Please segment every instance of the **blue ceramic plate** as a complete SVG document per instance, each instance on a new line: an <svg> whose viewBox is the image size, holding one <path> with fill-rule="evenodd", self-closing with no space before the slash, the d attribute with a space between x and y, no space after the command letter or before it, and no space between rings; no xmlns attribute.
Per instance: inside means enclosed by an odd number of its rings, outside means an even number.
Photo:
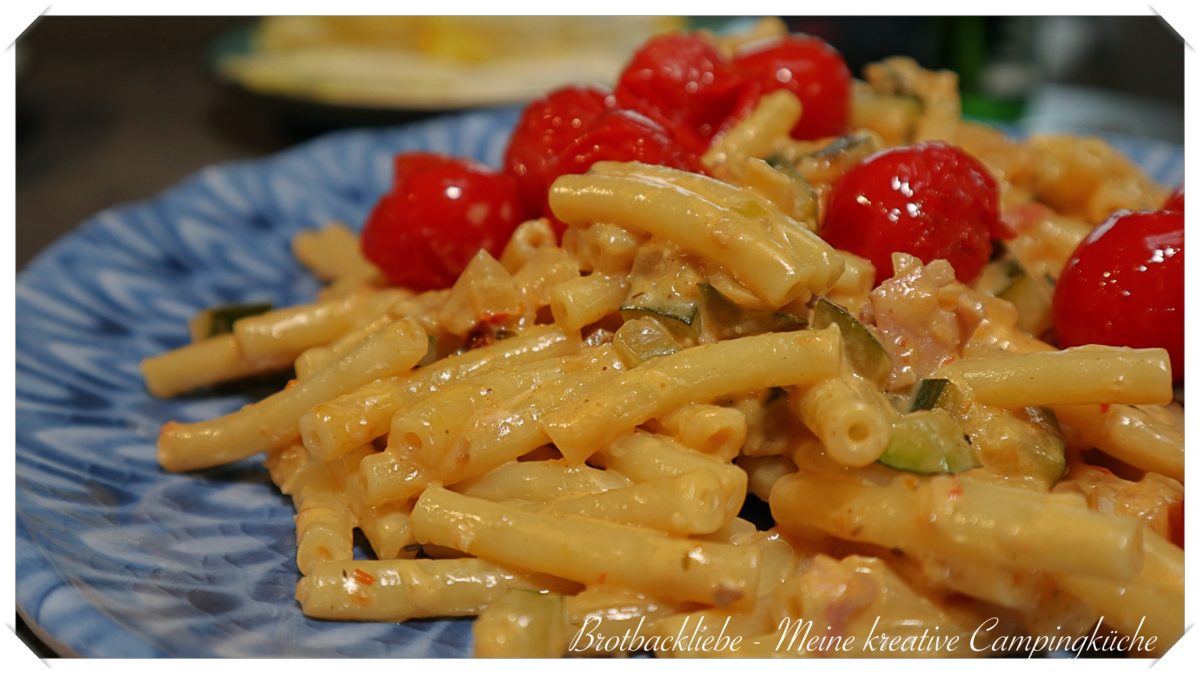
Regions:
<svg viewBox="0 0 1200 674"><path fill-rule="evenodd" d="M283 305L310 300L318 286L288 253L292 234L334 219L359 224L390 181L391 154L420 149L473 157L496 165L516 114L504 109L443 118L393 131L356 131L333 134L264 160L211 167L152 200L103 212L47 250L18 277L16 339L16 549L18 609L37 631L60 653L86 656L397 657L465 656L471 654L470 622L462 620L416 621L404 624L336 623L305 619L293 598L296 577L291 503L274 489L256 459L199 474L174 475L161 472L154 459L157 430L166 419L195 421L231 411L247 401L235 396L155 400L145 392L136 366L142 358L186 343L188 318L200 308L224 302L264 300ZM1167 185L1182 181L1183 151L1168 145L1114 138L1117 145Z"/></svg>

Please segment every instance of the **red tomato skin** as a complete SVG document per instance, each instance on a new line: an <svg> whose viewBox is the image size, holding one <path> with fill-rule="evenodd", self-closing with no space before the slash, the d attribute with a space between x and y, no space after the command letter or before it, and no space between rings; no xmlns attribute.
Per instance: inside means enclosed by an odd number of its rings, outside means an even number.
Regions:
<svg viewBox="0 0 1200 674"><path fill-rule="evenodd" d="M875 265L877 284L893 276L891 257L894 252L907 252L927 263L938 258L947 259L954 268L958 279L966 284L973 281L987 263L991 253L990 232L999 228L998 188L995 180L981 163L959 148L943 143L926 144L883 151L868 158L845 173L834 186L819 234L832 245L867 258Z"/></svg>
<svg viewBox="0 0 1200 674"><path fill-rule="evenodd" d="M1185 210L1184 205L1184 188L1181 184L1174 193L1172 193L1163 206L1163 210L1183 212Z"/></svg>
<svg viewBox="0 0 1200 674"><path fill-rule="evenodd" d="M1055 288L1053 307L1054 326L1061 346L1066 347L1094 344L1140 348L1164 347L1170 356L1173 376L1176 381L1182 380L1184 360L1184 216L1180 211L1145 211L1141 212L1118 212L1088 235L1068 260Z"/></svg>
<svg viewBox="0 0 1200 674"><path fill-rule="evenodd" d="M603 114L583 133L566 146L557 158L556 175L585 173L597 161L636 161L696 172L702 170L697 156L677 144L665 130L651 120L636 113L624 110L618 110Z"/></svg>
<svg viewBox="0 0 1200 674"><path fill-rule="evenodd" d="M566 86L528 104L516 125L506 150L503 164L505 172L514 177L520 189L522 202L528 212L541 214L545 209L546 192L555 174L555 164L559 153L597 118L615 107L615 98L612 93L596 87L582 86Z"/></svg>
<svg viewBox="0 0 1200 674"><path fill-rule="evenodd" d="M366 221L360 243L364 256L381 269L393 284L420 291L451 286L480 248L497 256L522 218L517 184L513 178L469 161L424 153L398 155L395 161L396 173L392 189L379 200Z"/></svg>
<svg viewBox="0 0 1200 674"><path fill-rule="evenodd" d="M781 89L787 89L798 97L804 107L801 118L791 131L792 138L812 139L842 134L848 127L851 99L851 73L840 53L820 38L802 35L790 35L764 43L754 44L734 57L734 66L744 86L735 117L742 118L750 113L763 95Z"/></svg>
<svg viewBox="0 0 1200 674"><path fill-rule="evenodd" d="M707 149L712 137L725 119L732 113L739 91L739 81L728 61L713 44L699 35L690 33L676 33L651 38L634 55L622 73L615 89L616 100L621 107L639 112L660 124L683 147L699 155Z"/></svg>

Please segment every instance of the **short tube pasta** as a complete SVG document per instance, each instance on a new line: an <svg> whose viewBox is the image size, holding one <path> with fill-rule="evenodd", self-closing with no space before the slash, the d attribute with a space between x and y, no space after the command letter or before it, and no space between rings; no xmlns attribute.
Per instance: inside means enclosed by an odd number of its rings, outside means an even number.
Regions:
<svg viewBox="0 0 1200 674"><path fill-rule="evenodd" d="M413 526L419 541L451 547L503 565L554 575L581 583L601 583L651 593L673 599L719 606L734 606L751 602L757 586L761 554L757 549L672 538L647 530L571 516L534 513L469 497L431 486L422 495L413 510Z"/></svg>
<svg viewBox="0 0 1200 674"><path fill-rule="evenodd" d="M1165 350L1087 346L1057 351L963 359L947 367L947 373L969 385L975 398L982 403L1004 407L1019 407L1037 405L1065 405L1099 403L1162 404L1172 401L1171 371Z"/></svg>
<svg viewBox="0 0 1200 674"><path fill-rule="evenodd" d="M438 390L393 417L388 437L387 451L395 453L405 452L411 454L420 464L433 465L448 453L473 415L484 409L498 409L517 395L543 384L559 375L562 365L562 359L546 359L470 378L463 382Z"/></svg>
<svg viewBox="0 0 1200 674"><path fill-rule="evenodd" d="M1090 511L1081 501L961 478L939 477L920 483L900 478L885 486L867 486L842 478L798 472L782 478L771 493L771 513L784 528L811 527L840 538L918 552L971 558L1048 571L1073 572L1121 580L1134 577L1142 562L1142 527L1137 520Z"/></svg>
<svg viewBox="0 0 1200 674"><path fill-rule="evenodd" d="M391 289L390 290L357 292L343 297L269 312L244 318L234 323L234 335L244 356L250 360L288 355L293 359L307 348L329 344L362 323L384 313L393 304L411 294L406 291Z"/></svg>
<svg viewBox="0 0 1200 674"><path fill-rule="evenodd" d="M747 490L747 473L741 469L690 449L667 437L638 431L618 439L600 452L599 457L607 469L629 477L636 482L654 481L700 471L714 472L722 486L723 494L722 500L726 522L734 518L743 506Z"/></svg>
<svg viewBox="0 0 1200 674"><path fill-rule="evenodd" d="M372 504L416 496L426 486L435 482L448 485L476 476L536 449L550 441L539 421L544 414L602 387L618 375L619 360L610 346L595 348L590 352L559 360L559 367L562 377L523 394L504 407L472 416L449 446L453 450L443 455L427 455L435 462L428 464L421 463L421 456L412 453L386 452L363 462L361 469L367 501Z"/></svg>
<svg viewBox="0 0 1200 674"><path fill-rule="evenodd" d="M566 650L568 638L562 596L554 593L538 593L513 589L490 605L480 614L473 627L473 635L476 645L475 657L490 658L512 658L561 657Z"/></svg>
<svg viewBox="0 0 1200 674"><path fill-rule="evenodd" d="M343 224L335 222L328 224L317 230L300 231L292 240L292 253L317 278L326 281L332 281L361 274L364 268L372 268L361 254L358 237Z"/></svg>
<svg viewBox="0 0 1200 674"><path fill-rule="evenodd" d="M1094 405L1060 405L1053 408L1058 420L1080 436L1087 445L1096 447L1118 459L1143 470L1157 472L1180 481L1184 479L1184 441L1182 429L1155 420L1142 409L1127 405L1098 406Z"/></svg>
<svg viewBox="0 0 1200 674"><path fill-rule="evenodd" d="M1126 634L1133 634L1141 625L1143 634L1158 636L1155 652L1161 654L1181 637L1184 631L1183 551L1154 533L1147 533L1145 539L1145 563L1137 576L1125 582L1115 583L1107 579L1064 573L1055 575L1056 582L1069 592L1087 601Z"/></svg>
<svg viewBox="0 0 1200 674"><path fill-rule="evenodd" d="M556 323L567 330L578 330L617 311L625 299L629 289L628 281L620 277L594 273L559 283L551 288L549 305Z"/></svg>
<svg viewBox="0 0 1200 674"><path fill-rule="evenodd" d="M453 490L466 495L495 501L518 500L542 502L600 493L629 486L631 482L628 478L614 471L601 470L585 465L569 466L560 460L545 461L514 461L498 467L480 476L456 483Z"/></svg>
<svg viewBox="0 0 1200 674"><path fill-rule="evenodd" d="M712 533L725 525L732 516L724 509L725 488L717 472L710 470L697 470L673 477L662 478L596 494L583 495L551 501L536 508L539 512L578 515L594 519L641 526L680 536Z"/></svg>
<svg viewBox="0 0 1200 674"><path fill-rule="evenodd" d="M544 425L549 436L568 460L580 462L621 435L650 419L687 404L708 401L722 395L778 386L804 385L826 378L838 371L841 363L841 339L835 329L786 333L771 333L698 346L650 361L621 374L611 385L617 395L586 397L546 415Z"/></svg>
<svg viewBox="0 0 1200 674"><path fill-rule="evenodd" d="M675 186L663 184L633 176L609 175L565 176L556 180L551 192L550 204L556 215L569 223L612 222L673 241L697 254L727 267L734 276L771 306L782 306L807 291L817 293L824 292L840 272L840 259L828 245L798 225L793 226L807 245L808 256L801 258L794 247L766 236L764 229L744 215Z"/></svg>
<svg viewBox="0 0 1200 674"><path fill-rule="evenodd" d="M680 408L663 416L659 421L664 431L686 446L724 461L732 461L741 449L749 432L745 414L736 408L700 403Z"/></svg>
<svg viewBox="0 0 1200 674"><path fill-rule="evenodd" d="M296 596L306 616L324 619L370 621L402 621L425 617L475 615L511 589L539 590L541 586L531 577L513 572L479 559L457 559L350 560L318 563L297 585Z"/></svg>
<svg viewBox="0 0 1200 674"><path fill-rule="evenodd" d="M791 92L781 89L765 95L750 115L718 138L703 155L702 161L710 169L720 165L734 165L750 157L763 157L770 153L779 139L788 137L791 129L800 118L802 109L801 101Z"/></svg>
<svg viewBox="0 0 1200 674"><path fill-rule="evenodd" d="M317 459L329 460L386 434L395 413L419 399L453 382L503 367L576 352L579 348L578 338L551 326L532 328L515 337L444 359L405 376L380 380L315 405L300 418L300 433L305 446Z"/></svg>
<svg viewBox="0 0 1200 674"><path fill-rule="evenodd" d="M877 461L886 449L891 436L891 421L895 414L889 403L875 390L849 372L840 377L831 378L791 394L792 408L805 425L821 440L828 455L839 464L855 467L865 466Z"/></svg>
<svg viewBox="0 0 1200 674"><path fill-rule="evenodd" d="M284 370L291 364L289 355L275 356L259 360L249 360L244 357L233 335L220 335L145 359L141 363L140 368L147 388L152 395L161 398L167 398L196 389L260 374Z"/></svg>
<svg viewBox="0 0 1200 674"><path fill-rule="evenodd" d="M339 361L328 366L307 380L230 414L214 420L190 424L169 423L163 427L158 443L158 461L166 470L183 471L210 467L238 460L263 451L271 451L299 439L298 420L302 414L319 402L356 388L374 380L394 375L411 368L428 350L425 332L413 321L405 320L388 327Z"/></svg>
<svg viewBox="0 0 1200 674"><path fill-rule="evenodd" d="M297 548L296 563L301 573L306 573L317 563L324 561L344 561L353 559L353 530L357 522L343 498L340 486L324 464L312 460L301 445L293 445L283 450L270 454L266 462L273 482L286 494L292 497L297 512L295 520Z"/></svg>

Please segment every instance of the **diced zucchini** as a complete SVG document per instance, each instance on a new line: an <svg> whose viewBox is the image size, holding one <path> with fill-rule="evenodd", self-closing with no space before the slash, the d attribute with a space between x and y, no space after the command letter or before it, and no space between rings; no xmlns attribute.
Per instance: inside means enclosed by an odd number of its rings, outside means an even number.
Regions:
<svg viewBox="0 0 1200 674"><path fill-rule="evenodd" d="M813 153L813 157L836 157L845 153L855 151L871 153L878 149L873 139L870 135L862 133L852 133L837 138Z"/></svg>
<svg viewBox="0 0 1200 674"><path fill-rule="evenodd" d="M1051 321L1053 279L1048 277L1040 280L1029 274L1022 264L1001 244L997 244L997 256L986 266L973 287L978 291L1011 302L1016 307L1018 314L1018 326L1023 330L1036 336L1049 329Z"/></svg>
<svg viewBox="0 0 1200 674"><path fill-rule="evenodd" d="M910 411L921 411L933 409L946 388L951 383L946 379L923 379L918 384L914 393Z"/></svg>
<svg viewBox="0 0 1200 674"><path fill-rule="evenodd" d="M968 403L961 390L952 382L946 379L931 378L921 380L915 388L908 411L918 411L939 408L946 410L954 418L961 421L968 410Z"/></svg>
<svg viewBox="0 0 1200 674"><path fill-rule="evenodd" d="M1064 476L1067 470L1066 455L1066 444L1062 430L1053 412L1047 407L1026 407L1018 413L1027 423L1032 432L1028 440L1024 444L1032 460L1036 472L1052 485Z"/></svg>
<svg viewBox="0 0 1200 674"><path fill-rule="evenodd" d="M710 284L706 283L696 284L700 290L709 322L719 338L730 338L779 331L786 331L800 329L806 326L806 322L798 316L782 311L758 311L745 309L731 301Z"/></svg>
<svg viewBox="0 0 1200 674"><path fill-rule="evenodd" d="M672 354L680 350L680 346L667 328L654 318L642 317L626 321L616 332L613 339L614 346L622 360L627 366L632 367L653 358Z"/></svg>
<svg viewBox="0 0 1200 674"><path fill-rule="evenodd" d="M794 210L799 219L805 222L817 222L819 214L819 195L809 182L802 176L793 163L780 153L774 153L765 158L766 162L774 169L788 177L796 185L797 199Z"/></svg>
<svg viewBox="0 0 1200 674"><path fill-rule="evenodd" d="M654 317L674 321L688 328L698 327L699 305L695 302L690 301L668 302L660 302L648 301L643 298L620 307L622 318L627 321L642 317Z"/></svg>
<svg viewBox="0 0 1200 674"><path fill-rule="evenodd" d="M1011 481L1020 481L1039 489L1049 489L1061 479L1066 470L1065 440L1052 413L1042 408L1028 408L1009 410L982 405L972 405L967 413L959 418L962 425L976 441L978 455L988 471Z"/></svg>
<svg viewBox="0 0 1200 674"><path fill-rule="evenodd" d="M1009 301L1016 307L1018 315L1017 325L1023 330L1035 336L1040 335L1050 328L1051 321L1052 297L1044 285L1023 270L1016 276L1008 287L997 294L998 298Z"/></svg>
<svg viewBox="0 0 1200 674"><path fill-rule="evenodd" d="M825 298L819 298L813 312L812 326L818 330L835 324L839 327L848 359L856 371L866 379L880 385L886 381L892 367L891 358L870 330L841 306Z"/></svg>
<svg viewBox="0 0 1200 674"><path fill-rule="evenodd" d="M976 468L982 465L961 426L943 409L936 408L907 413L893 420L890 442L878 462L894 469L921 474L957 473Z"/></svg>
<svg viewBox="0 0 1200 674"><path fill-rule="evenodd" d="M193 343L215 336L232 333L234 323L241 318L262 314L269 311L274 307L269 303L250 303L246 304L233 304L214 306L200 312L189 322L189 329Z"/></svg>

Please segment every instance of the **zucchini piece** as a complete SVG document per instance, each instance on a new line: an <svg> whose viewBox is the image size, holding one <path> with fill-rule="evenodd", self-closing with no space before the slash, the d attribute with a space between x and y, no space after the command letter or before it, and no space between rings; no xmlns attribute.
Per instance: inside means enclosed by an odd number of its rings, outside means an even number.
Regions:
<svg viewBox="0 0 1200 674"><path fill-rule="evenodd" d="M1063 432L1052 410L1045 407L1026 407L1017 414L1023 418L1031 432L1025 446L1035 468L1034 472L1045 479L1050 486L1056 483L1067 473L1066 450L1066 443Z"/></svg>
<svg viewBox="0 0 1200 674"><path fill-rule="evenodd" d="M1009 410L974 404L965 415L957 417L970 436L977 439L975 448L979 457L989 472L1013 481L1021 481L1043 490L1051 489L1063 476L1067 469L1065 440L1053 414L1048 409L1031 407L1014 410Z"/></svg>
<svg viewBox="0 0 1200 674"><path fill-rule="evenodd" d="M214 306L199 312L189 323L189 329L193 342L198 342L211 337L233 332L233 324L239 319L269 312L274 306L270 303L248 303L246 304L231 304Z"/></svg>
<svg viewBox="0 0 1200 674"><path fill-rule="evenodd" d="M997 244L999 256L988 264L974 285L975 290L1010 302L1015 305L1018 313L1018 326L1023 330L1036 336L1048 330L1051 324L1052 292L1054 281L1051 277L1040 280L1029 274L1022 264L1001 244Z"/></svg>
<svg viewBox="0 0 1200 674"><path fill-rule="evenodd" d="M824 158L829 157L837 157L851 151L856 150L860 151L865 150L869 153L873 153L877 148L872 137L863 133L851 133L837 138L818 150L813 152L811 156ZM869 147L862 147L869 143Z"/></svg>
<svg viewBox="0 0 1200 674"><path fill-rule="evenodd" d="M623 319L629 321L637 318L652 317L672 320L689 329L698 328L699 306L696 302L689 301L669 302L658 302L641 299L637 301L621 306L619 310Z"/></svg>
<svg viewBox="0 0 1200 674"><path fill-rule="evenodd" d="M968 412L969 404L956 384L948 379L929 378L921 380L915 388L908 411L912 412L937 408L944 409L955 419L961 422Z"/></svg>
<svg viewBox="0 0 1200 674"><path fill-rule="evenodd" d="M642 305L626 305L620 308L620 317L626 320L649 317L672 320L687 327L695 327L697 318L700 318L700 306L695 302L681 302L676 305L652 305L652 303L642 303Z"/></svg>
<svg viewBox="0 0 1200 674"><path fill-rule="evenodd" d="M626 321L616 332L613 338L613 344L619 356L628 367L633 367L653 358L672 354L680 350L680 346L669 330L654 318L642 317Z"/></svg>
<svg viewBox="0 0 1200 674"><path fill-rule="evenodd" d="M820 329L836 324L841 332L847 357L856 371L869 381L882 386L890 373L892 365L890 357L870 330L841 306L823 297L818 299L813 312L812 323L813 328Z"/></svg>
<svg viewBox="0 0 1200 674"><path fill-rule="evenodd" d="M1052 298L1045 286L1022 269L1008 287L998 293L997 297L1008 301L1015 305L1018 315L1017 325L1023 330L1035 336L1041 335L1050 328L1051 320Z"/></svg>
<svg viewBox="0 0 1200 674"><path fill-rule="evenodd" d="M918 384L915 390L910 410L911 412L929 410L935 407L946 388L951 383L946 379L923 379Z"/></svg>
<svg viewBox="0 0 1200 674"><path fill-rule="evenodd" d="M781 311L758 311L745 309L737 305L722 294L713 286L707 283L698 283L698 287L709 319L720 338L731 338L778 331L789 331L803 328L807 325L803 319L793 314Z"/></svg>
<svg viewBox="0 0 1200 674"><path fill-rule="evenodd" d="M789 161L782 153L776 152L763 159L773 168L788 177L795 184L797 191L797 201L795 207L795 213L801 221L816 223L819 218L819 196L817 192L812 186L800 173L793 162Z"/></svg>
<svg viewBox="0 0 1200 674"><path fill-rule="evenodd" d="M980 467L981 462L959 424L944 409L937 408L907 413L893 420L891 438L887 448L878 462L893 469L920 474L953 474Z"/></svg>

